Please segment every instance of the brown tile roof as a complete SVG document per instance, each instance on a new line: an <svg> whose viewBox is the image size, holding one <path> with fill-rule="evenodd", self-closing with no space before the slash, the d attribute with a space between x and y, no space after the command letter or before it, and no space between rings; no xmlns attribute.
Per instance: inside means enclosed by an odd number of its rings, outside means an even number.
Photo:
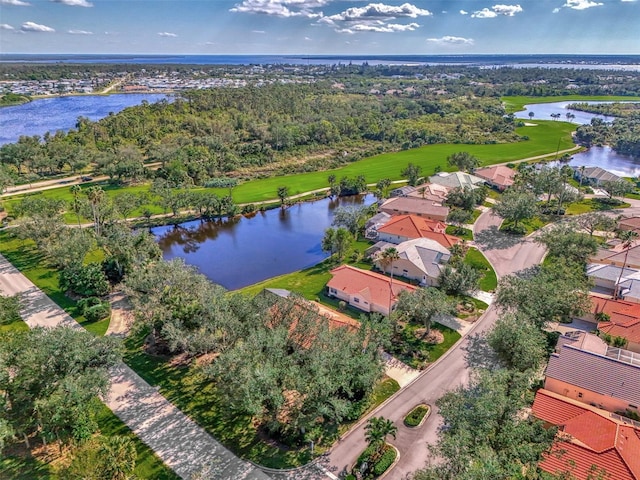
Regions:
<svg viewBox="0 0 640 480"><path fill-rule="evenodd" d="M636 241L633 246L629 249L627 254L621 243L610 249L600 248L590 260L595 263L610 264L621 266L625 264L627 267L634 268L640 268L640 242ZM626 264L625 261L625 256L626 258Z"/></svg>
<svg viewBox="0 0 640 480"><path fill-rule="evenodd" d="M432 232L444 233L447 225L441 222L412 215L398 215L392 217L388 222L378 229L378 231L391 234L404 236L410 238L421 238L425 232Z"/></svg>
<svg viewBox="0 0 640 480"><path fill-rule="evenodd" d="M594 465L606 472L606 478L612 480L640 480L640 429L629 426L624 422L614 417L608 412L568 399L549 391L542 389L537 392L532 410L535 417L559 427L561 437L566 437L568 441L557 441L553 448L539 464L540 468L552 474L568 472L578 480L592 478Z"/></svg>
<svg viewBox="0 0 640 480"><path fill-rule="evenodd" d="M350 295L358 294L371 304L382 305L388 305L390 296L390 277L385 276L374 272L360 269L347 265L342 265L330 271L333 276L331 280L327 283L327 286ZM394 301L402 290L415 291L416 287L394 279L393 284L392 298Z"/></svg>
<svg viewBox="0 0 640 480"><path fill-rule="evenodd" d="M474 175L479 177L492 183L506 188L514 183L514 178L516 174L516 171L508 167L500 165L479 169L474 171Z"/></svg>
<svg viewBox="0 0 640 480"><path fill-rule="evenodd" d="M442 218L447 218L450 208L448 207L433 203L433 201L414 197L395 197L387 200L381 205L380 209L382 210L402 212L436 216Z"/></svg>
<svg viewBox="0 0 640 480"><path fill-rule="evenodd" d="M586 390L618 399L634 405L640 405L640 365L633 364L625 360L632 354L624 350L610 348L593 334L583 334L574 340L567 335L561 336L558 342L559 346L558 353L551 354L546 371L546 376ZM623 353L626 355L618 358L618 353Z"/></svg>
<svg viewBox="0 0 640 480"><path fill-rule="evenodd" d="M593 296L591 298L593 307L592 312L595 314L602 312L609 315L609 321L598 322L598 329L610 335L622 337L631 342L640 343L640 304L630 302L622 300L615 300Z"/></svg>

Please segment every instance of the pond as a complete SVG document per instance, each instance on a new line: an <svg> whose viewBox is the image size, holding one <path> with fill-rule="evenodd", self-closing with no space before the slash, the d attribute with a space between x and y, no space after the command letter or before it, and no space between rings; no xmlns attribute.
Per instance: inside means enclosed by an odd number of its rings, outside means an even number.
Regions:
<svg viewBox="0 0 640 480"><path fill-rule="evenodd" d="M75 127L78 117L83 116L95 121L108 116L111 112L117 113L128 107L138 105L145 101L152 103L168 98L166 94L114 94L112 95L98 95L66 96L38 99L25 104L0 108L0 145L16 142L23 135L31 136L36 135L42 136L47 132L54 133L59 130L67 131Z"/></svg>
<svg viewBox="0 0 640 480"><path fill-rule="evenodd" d="M552 120L551 114L560 113L559 121L569 122L581 125L590 123L592 118L600 118L608 122L613 121L615 117L599 115L566 108L573 103L583 103L594 104L611 103L613 102L589 101L585 102L573 101L557 102L525 105L525 110L519 111L514 113L515 117L520 119L527 120L532 118L528 115L533 112L533 120ZM567 113L575 114L575 118L567 119Z"/></svg>
<svg viewBox="0 0 640 480"><path fill-rule="evenodd" d="M311 202L302 202L283 210L279 208L256 213L251 219L241 216L231 219L206 221L196 220L173 226L156 227L151 230L157 238L165 260L180 257L187 263L198 267L200 271L212 281L232 290L256 283L278 275L289 273L315 265L329 256L321 250L321 242L325 229L332 225L334 208L342 206L371 205L375 199L372 195L339 198L334 200L327 198Z"/></svg>

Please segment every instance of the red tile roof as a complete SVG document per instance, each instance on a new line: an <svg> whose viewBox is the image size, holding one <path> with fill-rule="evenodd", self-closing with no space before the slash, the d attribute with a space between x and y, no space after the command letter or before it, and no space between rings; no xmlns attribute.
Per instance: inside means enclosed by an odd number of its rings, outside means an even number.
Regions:
<svg viewBox="0 0 640 480"><path fill-rule="evenodd" d="M516 174L516 171L505 166L499 165L476 170L475 170L473 174L492 183L506 188L514 183L514 178Z"/></svg>
<svg viewBox="0 0 640 480"><path fill-rule="evenodd" d="M446 224L441 222L412 215L398 215L392 217L387 223L378 229L378 232L406 237L409 239L424 238L428 238L436 241L441 245L448 248L461 242L460 238L445 233L446 228Z"/></svg>
<svg viewBox="0 0 640 480"><path fill-rule="evenodd" d="M385 276L371 271L363 270L347 265L343 265L334 269L330 272L333 276L331 280L327 283L327 286L350 295L358 294L371 304L388 306L390 295L390 277ZM394 301L402 290L415 291L416 287L394 279L392 297Z"/></svg>
<svg viewBox="0 0 640 480"><path fill-rule="evenodd" d="M610 335L622 337L631 342L640 343L640 304L630 302L622 300L615 300L593 296L591 298L593 307L592 312L596 314L601 312L606 313L610 317L609 321L598 322L598 329Z"/></svg>
<svg viewBox="0 0 640 480"><path fill-rule="evenodd" d="M561 433L560 438L566 437L567 441L558 441L540 464L540 468L553 474L568 472L579 480L591 478L593 466L605 471L607 480L640 480L640 429L632 427L612 417L610 413L563 397L547 390L542 389L537 392L532 409L536 417L551 424L557 425Z"/></svg>

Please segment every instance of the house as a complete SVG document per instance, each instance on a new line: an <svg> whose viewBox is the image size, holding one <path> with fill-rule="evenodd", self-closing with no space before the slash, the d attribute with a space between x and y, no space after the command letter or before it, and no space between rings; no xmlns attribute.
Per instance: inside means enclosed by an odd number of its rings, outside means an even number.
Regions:
<svg viewBox="0 0 640 480"><path fill-rule="evenodd" d="M474 175L484 180L489 186L498 190L499 191L503 191L510 186L513 185L516 171L508 167L501 165L497 165L480 169L474 171Z"/></svg>
<svg viewBox="0 0 640 480"><path fill-rule="evenodd" d="M618 230L629 231L635 231L640 233L640 217L636 216L634 217L629 217L620 219L617 226Z"/></svg>
<svg viewBox="0 0 640 480"><path fill-rule="evenodd" d="M415 215L421 217L443 222L445 221L450 211L449 207L443 206L431 200L423 199L415 197L395 197L386 200L381 206L379 210L390 215Z"/></svg>
<svg viewBox="0 0 640 480"><path fill-rule="evenodd" d="M607 345L602 339L590 333L574 331L560 337L555 352L551 355L545 374L544 388L563 396L613 412L630 410L637 413L640 405L640 355L629 351Z"/></svg>
<svg viewBox="0 0 640 480"><path fill-rule="evenodd" d="M601 168L591 166L593 167L572 167L574 170L574 178L579 181L584 185L598 186L605 182L621 180L622 178Z"/></svg>
<svg viewBox="0 0 640 480"><path fill-rule="evenodd" d="M392 281L389 277L370 271L359 269L346 264L331 270L332 278L327 284L327 291L329 296L337 298L346 302L350 305L366 312L376 312L387 316L395 305L399 294L403 291L413 292L418 288L396 279Z"/></svg>
<svg viewBox="0 0 640 480"><path fill-rule="evenodd" d="M386 223L377 229L377 239L388 243L397 244L413 239L420 238L428 238L436 241L445 248L451 248L452 246L461 242L460 238L446 234L446 224L436 221L412 215L398 215L393 217Z"/></svg>
<svg viewBox="0 0 640 480"><path fill-rule="evenodd" d="M393 265L385 266L379 261L375 260L375 266L386 273L390 273L392 267L394 276L402 277L418 281L422 285L434 286L438 284L438 278L444 265L450 260L451 255L448 249L444 247L434 240L423 238L418 238L401 243L397 245L381 242L375 244L383 251L390 247L395 248L400 258L393 262Z"/></svg>
<svg viewBox="0 0 640 480"><path fill-rule="evenodd" d="M431 183L426 183L421 185L417 186L415 190L407 195L408 197L412 197L424 199L431 200L436 203L441 204L445 203L448 193L453 189L442 185Z"/></svg>
<svg viewBox="0 0 640 480"><path fill-rule="evenodd" d="M459 188L463 189L467 187L471 189L477 188L484 183L485 180L469 173L459 172L441 172L429 178L430 183L442 185L451 189L455 188Z"/></svg>
<svg viewBox="0 0 640 480"><path fill-rule="evenodd" d="M625 349L633 352L640 353L640 304L619 300L615 300L593 296L591 298L593 308L590 315L597 322L597 327L600 332L616 337L624 338L627 342Z"/></svg>
<svg viewBox="0 0 640 480"><path fill-rule="evenodd" d="M640 269L640 241L635 241L628 250L624 248L623 243L618 241L618 243L610 248L600 248L590 259L593 263L608 264L620 266L626 265L628 267L636 269Z"/></svg>
<svg viewBox="0 0 640 480"><path fill-rule="evenodd" d="M392 217L390 214L384 212L380 212L370 218L365 224L365 237L372 240L377 238L377 232L378 228L387 223Z"/></svg>
<svg viewBox="0 0 640 480"><path fill-rule="evenodd" d="M580 480L599 478L614 480L640 480L640 424L619 416L563 397L547 390L539 389L536 394L532 409L533 415L547 424L557 426L559 439L538 465L541 469L560 478L567 476Z"/></svg>
<svg viewBox="0 0 640 480"><path fill-rule="evenodd" d="M605 294L618 297L631 302L640 303L640 271L635 269L619 267L615 265L604 264L588 264L586 272L587 276L593 279L595 284L594 291Z"/></svg>
<svg viewBox="0 0 640 480"><path fill-rule="evenodd" d="M416 191L416 187L414 186L407 185L402 187L401 187L391 190L390 195L390 197L405 197L412 193Z"/></svg>

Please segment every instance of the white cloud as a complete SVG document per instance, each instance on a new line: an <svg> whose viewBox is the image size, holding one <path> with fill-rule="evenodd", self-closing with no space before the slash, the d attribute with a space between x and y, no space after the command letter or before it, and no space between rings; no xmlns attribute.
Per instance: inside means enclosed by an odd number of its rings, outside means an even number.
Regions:
<svg viewBox="0 0 640 480"><path fill-rule="evenodd" d="M472 18L494 18L500 15L505 16L511 17L518 13L523 12L523 8L519 5L515 5L495 4L490 9L485 7L482 10L476 11L472 14Z"/></svg>
<svg viewBox="0 0 640 480"><path fill-rule="evenodd" d="M89 31L81 30L68 30L67 34L68 33L74 35L93 35L93 32Z"/></svg>
<svg viewBox="0 0 640 480"><path fill-rule="evenodd" d="M27 2L25 2L21 0L0 0L0 5L4 5L21 6L31 6L31 4Z"/></svg>
<svg viewBox="0 0 640 480"><path fill-rule="evenodd" d="M469 12L468 12L464 10L460 10L459 13L462 15L468 15Z"/></svg>
<svg viewBox="0 0 640 480"><path fill-rule="evenodd" d="M627 2L629 3L637 1L638 0L621 0L621 2Z"/></svg>
<svg viewBox="0 0 640 480"><path fill-rule="evenodd" d="M86 7L93 7L93 4L89 2L86 0L51 0L52 2L57 3L58 3L69 6Z"/></svg>
<svg viewBox="0 0 640 480"><path fill-rule="evenodd" d="M55 29L52 28L45 25L39 24L29 21L22 24L21 29L24 32L55 32Z"/></svg>
<svg viewBox="0 0 640 480"><path fill-rule="evenodd" d="M444 36L439 38L426 38L427 42L434 43L440 45L474 45L474 40L470 38L459 37L453 36Z"/></svg>
<svg viewBox="0 0 640 480"><path fill-rule="evenodd" d="M380 3L372 3L363 7L353 7L349 8L343 12L324 18L334 21L356 21L364 19L392 19L400 17L416 18L419 16L432 16L431 12L427 10L419 8L409 3L405 3L399 6L393 6Z"/></svg>
<svg viewBox="0 0 640 480"><path fill-rule="evenodd" d="M305 36L304 39L306 41L312 41L312 38L311 38L307 36Z"/></svg>
<svg viewBox="0 0 640 480"><path fill-rule="evenodd" d="M267 33L263 30L252 30L252 33L260 34L264 34Z"/></svg>
<svg viewBox="0 0 640 480"><path fill-rule="evenodd" d="M362 32L390 33L408 31L413 31L421 26L417 23L403 24L392 24L381 22L365 22L353 24L348 27L336 30L340 33L350 33L350 34Z"/></svg>
<svg viewBox="0 0 640 480"><path fill-rule="evenodd" d="M604 4L591 0L566 0L566 3L561 7L577 10L583 10L594 7L601 6Z"/></svg>
<svg viewBox="0 0 640 480"><path fill-rule="evenodd" d="M0 24L0 30L15 30L14 27L8 24Z"/></svg>
<svg viewBox="0 0 640 480"><path fill-rule="evenodd" d="M322 12L317 12L313 10L325 5L332 0L244 0L240 3L236 5L229 11L239 13L249 13L270 15L288 18L289 17L296 17L317 18L323 16Z"/></svg>
<svg viewBox="0 0 640 480"><path fill-rule="evenodd" d="M178 35L174 33L168 32L158 32L158 35L162 37L168 37L173 38L178 37Z"/></svg>

